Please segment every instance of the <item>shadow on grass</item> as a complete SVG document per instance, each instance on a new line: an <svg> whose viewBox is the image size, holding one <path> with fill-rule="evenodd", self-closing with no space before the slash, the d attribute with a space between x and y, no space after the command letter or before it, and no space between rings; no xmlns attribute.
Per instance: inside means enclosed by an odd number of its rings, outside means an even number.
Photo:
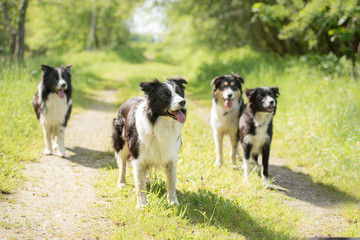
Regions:
<svg viewBox="0 0 360 240"><path fill-rule="evenodd" d="M233 233L243 235L247 239L292 239L289 234L281 232L275 232L262 224L257 223L240 205L232 201L219 196L211 191L199 189L198 192L178 192L178 198L180 203L179 214L184 211L183 217L189 220L193 224L213 226L221 229L225 229ZM148 187L150 193L156 194L160 198L166 195L167 191L166 183L163 180L156 178Z"/></svg>
<svg viewBox="0 0 360 240"><path fill-rule="evenodd" d="M270 165L270 173L275 179L273 190L278 190L284 192L288 196L295 199L307 202L313 205L321 207L330 207L334 205L347 202L351 202L355 203L360 201L355 197L350 195L344 192L332 185L323 183L318 183L314 182L310 176L306 174L299 172L295 172L286 166Z"/></svg>
<svg viewBox="0 0 360 240"><path fill-rule="evenodd" d="M105 166L113 164L114 160L114 154L111 152L100 151L96 150L79 147L75 147L73 148L67 148L67 151L70 152L69 156L65 158L69 160L70 161L87 167L94 168L102 168Z"/></svg>
<svg viewBox="0 0 360 240"><path fill-rule="evenodd" d="M196 193L192 192L179 193L179 197L181 204L187 208L184 217L185 217L195 224L203 224L217 227L222 229L226 229L231 232L245 236L246 239L288 239L292 238L286 233L280 232L275 232L262 224L257 222L237 203L219 196L218 195L207 190L200 190Z"/></svg>

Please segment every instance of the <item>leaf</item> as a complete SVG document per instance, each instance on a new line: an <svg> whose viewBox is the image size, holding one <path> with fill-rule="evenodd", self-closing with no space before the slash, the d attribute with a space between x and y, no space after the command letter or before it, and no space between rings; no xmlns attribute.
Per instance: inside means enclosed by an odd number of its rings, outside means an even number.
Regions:
<svg viewBox="0 0 360 240"><path fill-rule="evenodd" d="M253 3L251 10L252 8L252 12L255 13L259 12L260 11L264 8L264 4L259 2L258 2L254 4Z"/></svg>
<svg viewBox="0 0 360 240"><path fill-rule="evenodd" d="M339 19L338 24L340 26L346 21L348 17L345 15Z"/></svg>

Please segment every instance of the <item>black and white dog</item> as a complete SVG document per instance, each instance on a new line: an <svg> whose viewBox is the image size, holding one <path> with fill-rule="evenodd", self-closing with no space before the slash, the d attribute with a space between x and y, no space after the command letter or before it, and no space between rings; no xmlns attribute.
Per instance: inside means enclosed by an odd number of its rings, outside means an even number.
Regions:
<svg viewBox="0 0 360 240"><path fill-rule="evenodd" d="M40 85L38 85L38 89L33 99L33 106L37 116L43 128L45 139L45 147L44 154L48 155L52 154L52 148L56 148L58 156L64 157L66 153L64 144L65 130L71 113L72 103L72 90L70 69L73 65L62 66L58 68L55 68L51 66L41 65L42 73ZM54 144L52 147L52 139Z"/></svg>
<svg viewBox="0 0 360 240"><path fill-rule="evenodd" d="M273 123L272 125L273 117L276 114L277 98L280 95L278 87L260 87L262 88L249 89L244 92L248 101L246 107L240 118L239 127L239 137L243 150L243 163L245 180L247 180L250 173L250 160L254 161L257 167L258 156L262 154L262 164L261 175L265 184L269 185L268 178L268 168L270 151L270 147L273 131Z"/></svg>
<svg viewBox="0 0 360 240"><path fill-rule="evenodd" d="M244 107L242 96L242 84L244 84L244 79L235 73L230 75L223 75L215 77L211 82L213 89L213 96L210 120L211 125L213 129L214 138L216 150L216 159L215 166L222 166L223 162L223 153L222 147L224 135L229 135L232 147L230 155L232 167L236 167L236 159L238 140L238 130L240 113Z"/></svg>
<svg viewBox="0 0 360 240"><path fill-rule="evenodd" d="M113 146L115 150L115 156L119 169L119 178L117 183L118 187L124 186L126 183L125 177L127 160L131 160L137 197L137 207L141 208L146 205L146 176L150 167L165 167L167 178L167 186L168 188L167 199L169 203L179 205L176 193L176 177L177 159L181 144L181 135L183 124L186 118L186 102L184 98L184 88L183 84L187 84L186 80L180 77L173 77L164 82L154 81L140 83L141 90L145 93L145 97L138 97L132 98L123 103L116 117L113 122L112 134Z"/></svg>

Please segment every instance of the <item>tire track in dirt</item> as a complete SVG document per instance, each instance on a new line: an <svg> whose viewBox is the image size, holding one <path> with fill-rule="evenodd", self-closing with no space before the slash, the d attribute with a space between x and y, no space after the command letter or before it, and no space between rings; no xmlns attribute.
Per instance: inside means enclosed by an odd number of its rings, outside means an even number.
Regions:
<svg viewBox="0 0 360 240"><path fill-rule="evenodd" d="M24 173L27 180L22 188L14 194L6 196L0 203L0 239L101 239L108 238L113 230L113 224L106 215L106 203L101 197L97 197L93 186L96 177L99 173L99 169L108 163L113 161L110 138L111 134L111 122L119 106L114 105L117 91L106 90L99 93L94 103L87 107L85 111L71 117L66 133L65 145L67 150L67 158L61 158L54 156L43 156L38 162L27 164Z"/></svg>

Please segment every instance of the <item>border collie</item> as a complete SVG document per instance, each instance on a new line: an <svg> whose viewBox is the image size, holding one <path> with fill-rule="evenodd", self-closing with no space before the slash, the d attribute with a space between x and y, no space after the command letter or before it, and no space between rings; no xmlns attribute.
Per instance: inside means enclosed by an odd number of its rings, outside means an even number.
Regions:
<svg viewBox="0 0 360 240"><path fill-rule="evenodd" d="M239 127L239 137L243 150L243 163L245 180L247 180L250 173L250 160L254 161L256 165L256 169L259 169L257 165L258 163L258 156L262 154L262 164L261 175L265 184L269 185L268 178L268 168L270 151L270 147L273 131L273 123L272 125L273 117L276 114L277 98L280 95L278 87L260 87L262 88L249 89L244 92L248 101L246 107L240 118Z"/></svg>
<svg viewBox="0 0 360 240"><path fill-rule="evenodd" d="M64 145L65 129L71 113L72 103L72 98L71 100L72 92L70 69L73 65L62 66L58 68L55 68L51 66L41 65L42 72L41 81L38 87L38 89L33 99L33 105L38 119L39 119L42 126L45 139L45 147L44 154L48 155L52 154L52 148L57 149L57 156L64 157L66 152ZM52 140L54 145L52 147Z"/></svg>
<svg viewBox="0 0 360 240"><path fill-rule="evenodd" d="M222 148L224 135L229 135L232 147L230 155L232 167L236 167L236 159L238 140L238 125L240 114L244 106L242 95L242 84L244 84L244 79L236 74L232 73L231 75L223 75L215 77L211 82L213 95L211 112L210 117L210 122L213 129L216 151L216 159L215 166L222 166L223 162L223 152Z"/></svg>
<svg viewBox="0 0 360 240"><path fill-rule="evenodd" d="M181 144L181 135L183 124L186 118L186 102L184 98L184 88L183 84L187 84L186 80L180 77L173 77L164 82L160 82L156 79L151 82L143 82L139 84L146 97L135 97L128 100L122 104L116 117L113 122L112 133L113 146L115 150L115 156L119 169L119 178L117 184L118 188L124 186L126 183L125 177L127 160L131 160L132 165L137 198L137 208L141 208L146 205L146 176L150 167L164 167L167 175L167 188L168 186L167 201L172 205L174 204L179 205L176 193L176 177L177 159Z"/></svg>

